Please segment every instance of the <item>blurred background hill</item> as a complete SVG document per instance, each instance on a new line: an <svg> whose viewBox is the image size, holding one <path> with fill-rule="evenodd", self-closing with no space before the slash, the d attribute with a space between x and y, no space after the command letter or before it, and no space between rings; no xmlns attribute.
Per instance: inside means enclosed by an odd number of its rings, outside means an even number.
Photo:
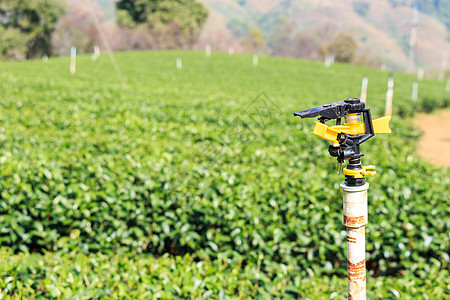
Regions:
<svg viewBox="0 0 450 300"><path fill-rule="evenodd" d="M440 68L445 55L450 52L450 1L446 0L429 1L393 0L296 0L201 0L211 11L201 36L202 43L209 42L217 48L225 51L230 43L239 51L248 51L245 40L259 35L263 42L259 50L272 55L288 56L315 59L323 58L323 54L320 50L342 31L347 31L356 39L357 45L356 63L375 65L383 63L394 69L406 69L408 64L409 44L414 2L418 7L419 12L418 21L416 59L416 65L434 69Z"/></svg>
<svg viewBox="0 0 450 300"><path fill-rule="evenodd" d="M450 50L450 0L295 0L165 0L136 2L129 0L57 0L16 1L6 0L0 7L1 57L8 59L34 58L43 55L68 55L71 46L76 46L80 54L92 52L93 46L99 44L103 49L99 31L103 31L112 49L116 51L131 50L177 49L186 48L201 50L208 44L216 51L230 51L321 60L332 54L339 61L403 71L422 67L429 70L447 70ZM30 25L19 24L24 18ZM344 48L347 53L337 53ZM102 24L100 29L96 19ZM412 27L417 34L412 35ZM16 16L12 11L19 11ZM45 24L43 31L40 24Z"/></svg>

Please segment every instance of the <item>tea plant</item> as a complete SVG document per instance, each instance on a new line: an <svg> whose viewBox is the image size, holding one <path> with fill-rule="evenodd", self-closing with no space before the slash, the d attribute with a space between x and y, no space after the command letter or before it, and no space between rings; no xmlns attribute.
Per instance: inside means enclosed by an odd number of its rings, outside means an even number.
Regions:
<svg viewBox="0 0 450 300"><path fill-rule="evenodd" d="M69 58L15 63L0 62L0 175L0 244L4 247L0 286L3 295L34 297L126 297L132 298L205 297L303 297L312 293L342 295L346 286L345 232L342 222L342 203L339 185L343 178L335 174L334 160L327 155L327 144L310 135L314 123L293 118L294 111L359 95L360 81L365 74L369 77L368 102L375 118L383 115L388 72L341 64L325 70L320 62L261 57L257 68L252 66L251 56L215 53L208 59L196 52L135 52L116 54L128 84L123 88L105 56L95 64L87 57L79 57L76 76L68 73ZM411 75L395 74L393 134L376 137L363 145L363 164L376 164L378 175L370 177L369 220L367 231L368 284L377 297L384 298L413 295L440 298L448 286L448 229L449 169L429 165L415 154L415 144L421 133L406 119L416 111L449 106L449 95L444 92L445 83L425 79L419 86L421 99L415 104L410 102ZM183 69L177 70L174 63L179 56L183 58Z"/></svg>

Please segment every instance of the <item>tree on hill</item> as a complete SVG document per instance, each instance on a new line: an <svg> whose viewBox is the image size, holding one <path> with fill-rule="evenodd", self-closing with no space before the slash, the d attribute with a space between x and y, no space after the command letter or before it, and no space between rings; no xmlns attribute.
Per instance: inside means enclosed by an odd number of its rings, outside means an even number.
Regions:
<svg viewBox="0 0 450 300"><path fill-rule="evenodd" d="M356 51L357 47L357 43L354 37L348 32L342 31L327 45L323 45L321 48L321 52L324 56L329 55L334 55L336 61L349 63L353 61Z"/></svg>
<svg viewBox="0 0 450 300"><path fill-rule="evenodd" d="M167 37L175 39L177 45L180 46L185 43L192 44L198 37L200 29L205 22L208 15L208 12L204 5L194 0L120 0L116 2L119 25L130 27L144 26L156 33L160 33Z"/></svg>
<svg viewBox="0 0 450 300"><path fill-rule="evenodd" d="M62 5L62 1L52 0L0 0L0 58L7 59L17 59L32 58L51 53L51 34L60 16L64 13L65 7Z"/></svg>
<svg viewBox="0 0 450 300"><path fill-rule="evenodd" d="M248 34L246 38L244 38L243 42L244 46L248 49L253 53L257 53L259 52L266 47L266 42L262 36L261 30L253 28L248 31Z"/></svg>

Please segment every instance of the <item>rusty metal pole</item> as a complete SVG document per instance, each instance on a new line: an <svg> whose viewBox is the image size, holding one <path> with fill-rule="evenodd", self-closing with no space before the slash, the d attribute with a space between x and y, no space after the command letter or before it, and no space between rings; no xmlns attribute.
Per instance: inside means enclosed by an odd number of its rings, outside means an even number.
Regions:
<svg viewBox="0 0 450 300"><path fill-rule="evenodd" d="M355 300L366 300L366 269L365 246L365 226L368 222L368 208L367 193L369 186L368 182L361 186L349 186L344 183L340 185L343 192L343 205L344 223L347 233L347 258L348 280L348 299Z"/></svg>

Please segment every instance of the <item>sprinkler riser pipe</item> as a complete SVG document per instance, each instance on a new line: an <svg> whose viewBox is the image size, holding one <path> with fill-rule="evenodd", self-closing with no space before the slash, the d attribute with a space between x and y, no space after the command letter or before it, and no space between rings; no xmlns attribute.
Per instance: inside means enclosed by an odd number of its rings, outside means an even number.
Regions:
<svg viewBox="0 0 450 300"><path fill-rule="evenodd" d="M344 183L344 184L339 185L343 191L343 205L344 225L347 227L351 227L358 228L364 226L368 224L368 208L367 193L369 186L367 182L360 186L350 186Z"/></svg>
<svg viewBox="0 0 450 300"><path fill-rule="evenodd" d="M357 300L366 300L366 269L365 246L365 227L368 223L368 207L367 192L370 184L366 183L361 186L351 186L344 184L340 184L343 191L343 202L344 224L346 226L347 238L347 258L348 280L348 299Z"/></svg>

